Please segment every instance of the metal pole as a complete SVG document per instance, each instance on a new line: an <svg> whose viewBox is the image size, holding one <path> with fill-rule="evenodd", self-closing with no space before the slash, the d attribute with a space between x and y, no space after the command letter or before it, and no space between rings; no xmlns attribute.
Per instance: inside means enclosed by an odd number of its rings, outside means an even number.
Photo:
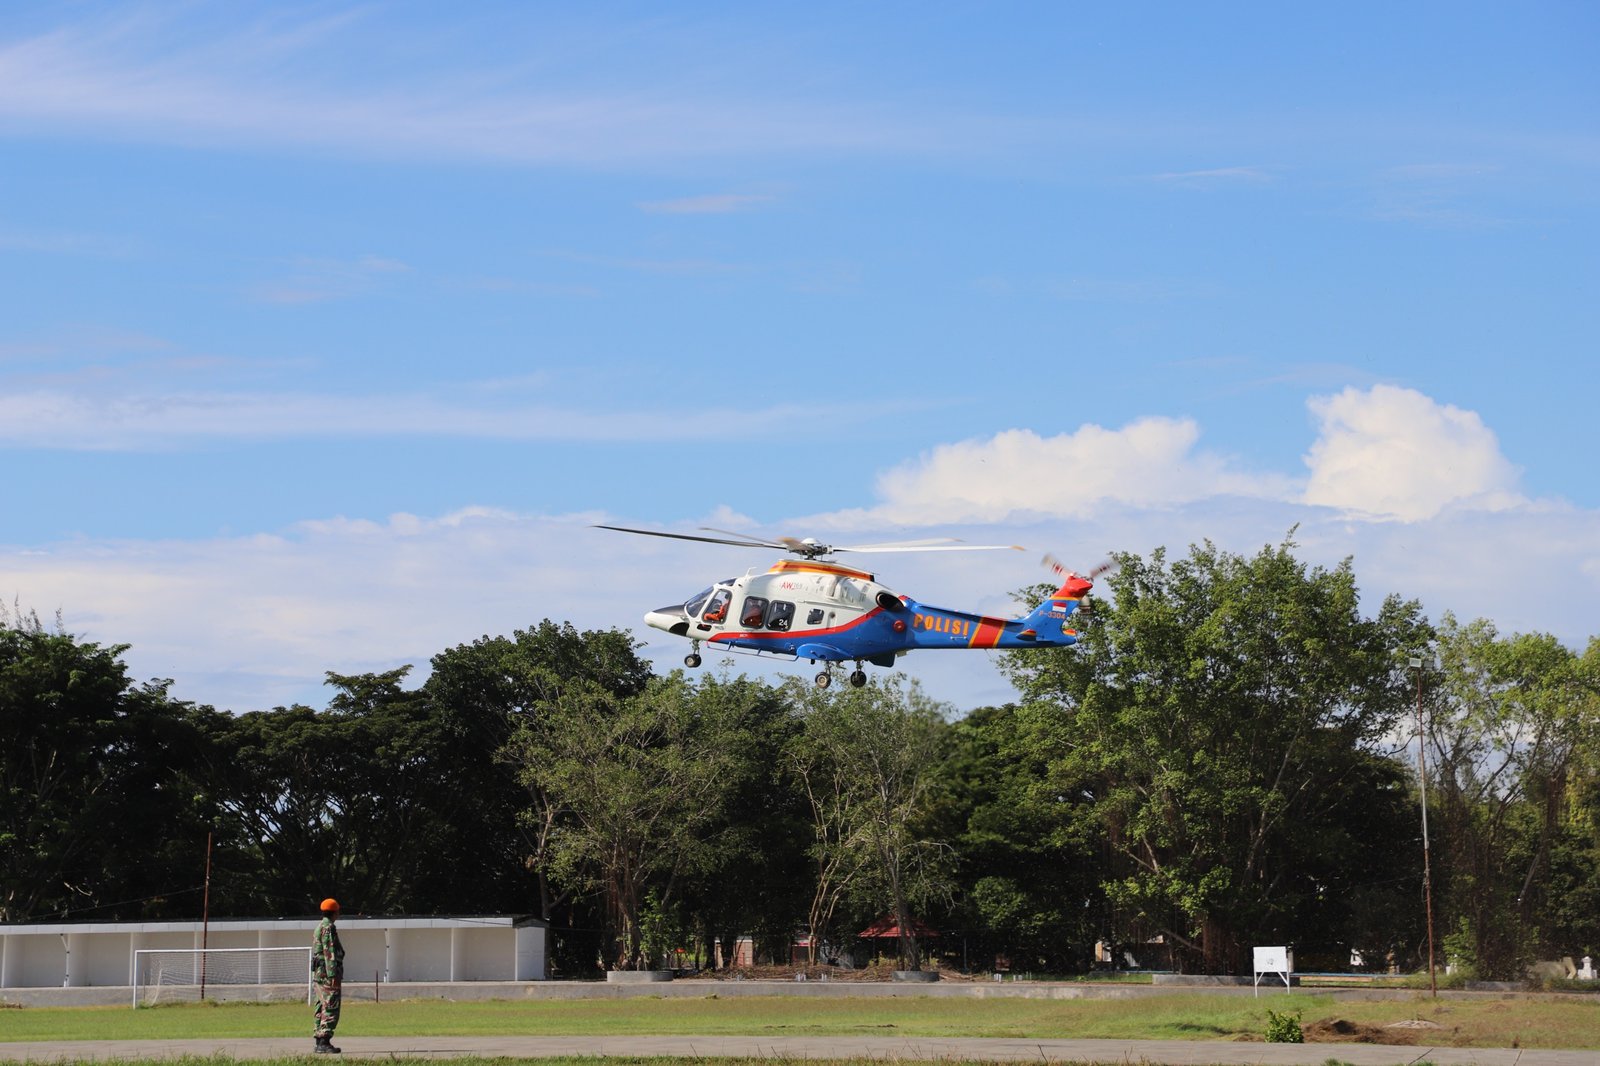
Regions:
<svg viewBox="0 0 1600 1066"><path fill-rule="evenodd" d="M208 936L209 904L209 890L210 884L213 834L208 830L203 898L202 934L202 948L200 960L200 981L199 997L202 1002L205 997L205 991Z"/></svg>
<svg viewBox="0 0 1600 1066"><path fill-rule="evenodd" d="M1431 871L1426 784L1425 741L1421 704L1422 660L1413 658L1411 662L1417 670L1416 704L1419 744L1419 771L1424 861L1424 882L1428 945L1428 963L1431 995L1437 997L1433 911L1431 889Z"/></svg>

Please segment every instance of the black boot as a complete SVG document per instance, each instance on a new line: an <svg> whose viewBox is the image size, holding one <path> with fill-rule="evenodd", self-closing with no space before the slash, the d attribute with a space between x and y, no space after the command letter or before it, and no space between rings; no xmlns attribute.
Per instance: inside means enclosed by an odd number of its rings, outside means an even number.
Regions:
<svg viewBox="0 0 1600 1066"><path fill-rule="evenodd" d="M320 1054L327 1053L340 1054L341 1050L331 1044L331 1036L315 1037L315 1044L314 1053Z"/></svg>

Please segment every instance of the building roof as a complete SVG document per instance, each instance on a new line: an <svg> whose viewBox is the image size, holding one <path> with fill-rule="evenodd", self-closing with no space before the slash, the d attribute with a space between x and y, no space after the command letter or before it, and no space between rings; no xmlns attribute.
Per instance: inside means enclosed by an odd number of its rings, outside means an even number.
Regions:
<svg viewBox="0 0 1600 1066"><path fill-rule="evenodd" d="M894 916L885 916L873 922L856 936L863 938L899 938L901 934L899 922ZM911 918L908 935L919 938L939 937L939 933L917 918Z"/></svg>

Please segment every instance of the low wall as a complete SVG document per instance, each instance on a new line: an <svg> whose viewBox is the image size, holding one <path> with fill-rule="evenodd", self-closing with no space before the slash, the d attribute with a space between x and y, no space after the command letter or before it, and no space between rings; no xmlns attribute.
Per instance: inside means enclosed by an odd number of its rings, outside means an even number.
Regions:
<svg viewBox="0 0 1600 1066"><path fill-rule="evenodd" d="M0 925L0 993L26 988L129 987L133 951L145 949L249 948L308 947L320 918L297 919L235 919L201 922L49 923ZM346 977L354 981L372 978L392 982L437 982L542 980L547 977L546 922L514 916L342 918L337 925L346 951Z"/></svg>

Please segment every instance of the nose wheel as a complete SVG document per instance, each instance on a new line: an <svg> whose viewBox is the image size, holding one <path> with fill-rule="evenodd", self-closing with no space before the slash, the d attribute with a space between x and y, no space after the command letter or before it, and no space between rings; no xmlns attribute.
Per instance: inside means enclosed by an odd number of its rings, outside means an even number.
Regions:
<svg viewBox="0 0 1600 1066"><path fill-rule="evenodd" d="M702 663L702 658L698 653L699 641L693 641L693 649L684 659L685 665L690 668L698 668Z"/></svg>
<svg viewBox="0 0 1600 1066"><path fill-rule="evenodd" d="M831 670L825 669L815 676L814 681L817 688L824 689L830 687L833 679Z"/></svg>
<svg viewBox="0 0 1600 1066"><path fill-rule="evenodd" d="M867 682L867 676L864 670L858 668L849 674L849 682L852 687L856 688L860 688L865 686Z"/></svg>

